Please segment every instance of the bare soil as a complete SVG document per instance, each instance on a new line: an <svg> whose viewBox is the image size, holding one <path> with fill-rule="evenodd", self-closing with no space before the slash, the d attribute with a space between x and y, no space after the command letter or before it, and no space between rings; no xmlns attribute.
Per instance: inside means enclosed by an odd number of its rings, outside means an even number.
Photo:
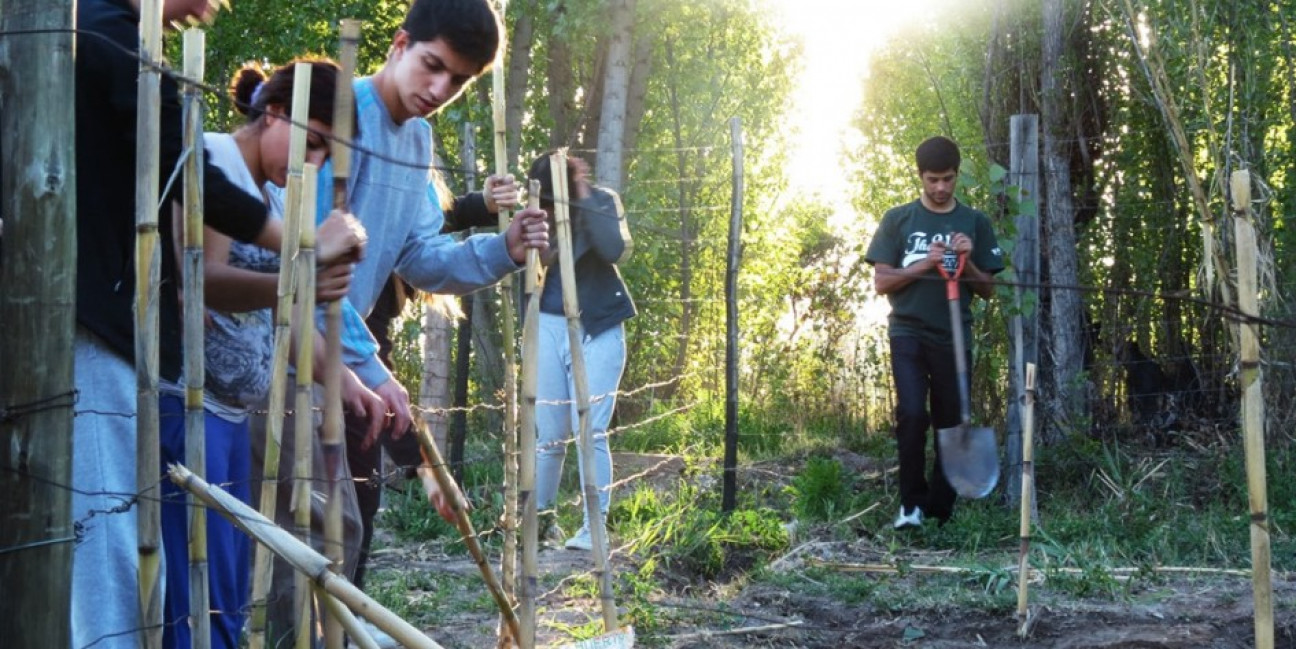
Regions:
<svg viewBox="0 0 1296 649"><path fill-rule="evenodd" d="M1227 649L1255 647L1251 579L1229 574L1164 574L1142 580L1113 596L1078 597L1039 578L1030 587L1030 616L1025 626L1016 618L1016 575L993 606L966 604L959 591L986 588L984 581L955 573L923 572L916 566L941 566L942 553L915 554L896 549L894 537L866 535L852 542L810 536L798 539L794 549L769 567L767 573L785 578L749 580L737 575L727 583L706 582L674 574L665 589L652 597L661 614L658 630L640 634L637 646L684 648L830 648L915 647L919 648L1006 647L1065 649L1202 648ZM437 545L394 546L389 539L373 559L373 569L432 573L464 584L439 601L419 604L437 608L436 621L424 631L447 649L495 647L497 615L484 598L476 566L466 557L446 555ZM599 619L598 603L592 593L575 598L564 594L571 578L589 574L593 567L588 553L554 548L541 551L540 646L557 646L572 640L568 631ZM875 566L888 562L905 567L899 572L851 572L852 579L875 580L878 588L935 592L937 596L916 598L902 610L891 610L865 596L852 603L827 596L807 570L821 576L828 566ZM1296 579L1291 574L1274 572L1275 647L1296 649ZM662 460L663 456L617 457L618 473L666 483L680 479L681 464ZM635 571L638 561L614 550L613 567L615 571ZM1015 560L1001 556L1006 574L1015 568Z"/></svg>

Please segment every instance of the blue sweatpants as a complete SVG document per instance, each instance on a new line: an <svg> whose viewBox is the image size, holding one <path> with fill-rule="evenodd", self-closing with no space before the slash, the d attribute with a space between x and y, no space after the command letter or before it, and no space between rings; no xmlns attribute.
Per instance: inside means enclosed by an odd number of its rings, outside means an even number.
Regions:
<svg viewBox="0 0 1296 649"><path fill-rule="evenodd" d="M207 509L209 591L213 649L238 649L250 596L251 548L249 538L222 516ZM166 563L166 597L164 603L165 628L163 646L168 649L189 649L192 645L189 611L188 506L185 492L168 481L163 481L162 532ZM206 411L205 416L206 482L221 487L244 503L250 503L251 444L248 421L233 423ZM161 418L161 456L164 469L167 463L185 461L184 403L179 396L163 395L160 400Z"/></svg>

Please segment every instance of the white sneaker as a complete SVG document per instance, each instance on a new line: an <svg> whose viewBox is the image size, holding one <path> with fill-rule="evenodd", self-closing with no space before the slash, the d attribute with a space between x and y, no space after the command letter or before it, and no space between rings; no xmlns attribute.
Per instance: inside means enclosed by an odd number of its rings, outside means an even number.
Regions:
<svg viewBox="0 0 1296 649"><path fill-rule="evenodd" d="M378 627L367 620L361 618L360 622L367 632L370 638L381 649L399 649L400 643ZM353 640L349 640L348 646L353 647L360 646Z"/></svg>
<svg viewBox="0 0 1296 649"><path fill-rule="evenodd" d="M592 551L592 541L590 531L588 525L583 525L576 534L565 542L564 547L571 550Z"/></svg>
<svg viewBox="0 0 1296 649"><path fill-rule="evenodd" d="M897 530L915 527L921 527L923 522L923 513L920 507L914 506L908 514L905 513L905 508L902 506L899 514L893 523L893 528Z"/></svg>

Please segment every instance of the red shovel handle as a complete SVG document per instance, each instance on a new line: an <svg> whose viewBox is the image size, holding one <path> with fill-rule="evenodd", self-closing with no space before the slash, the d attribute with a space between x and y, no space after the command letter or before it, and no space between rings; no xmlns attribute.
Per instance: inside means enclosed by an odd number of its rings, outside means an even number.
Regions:
<svg viewBox="0 0 1296 649"><path fill-rule="evenodd" d="M939 272L944 279L948 280L946 286L947 300L955 300L960 298L958 284L958 280L964 269L967 257L967 253L957 253L957 265L955 271L952 275L946 270L943 263L937 266Z"/></svg>

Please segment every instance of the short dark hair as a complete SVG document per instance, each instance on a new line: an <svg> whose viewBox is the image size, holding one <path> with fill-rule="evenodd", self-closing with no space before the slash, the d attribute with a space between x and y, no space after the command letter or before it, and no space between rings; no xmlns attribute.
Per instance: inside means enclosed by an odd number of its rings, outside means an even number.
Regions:
<svg viewBox="0 0 1296 649"><path fill-rule="evenodd" d="M935 136L925 140L918 146L915 156L919 173L930 172L956 171L960 168L961 156L958 145L948 138L941 136Z"/></svg>
<svg viewBox="0 0 1296 649"><path fill-rule="evenodd" d="M411 44L442 39L457 53L479 66L478 74L485 72L495 60L500 48L503 29L500 18L488 0L414 0L401 27L408 34Z"/></svg>
<svg viewBox="0 0 1296 649"><path fill-rule="evenodd" d="M542 208L551 212L554 205L555 194L553 184L550 155L558 151L554 150L543 154L535 159L530 166L527 175L529 179L539 181L541 186L540 199ZM568 188L567 194L569 202L574 202L577 195L576 176L576 165L574 157L567 156Z"/></svg>

